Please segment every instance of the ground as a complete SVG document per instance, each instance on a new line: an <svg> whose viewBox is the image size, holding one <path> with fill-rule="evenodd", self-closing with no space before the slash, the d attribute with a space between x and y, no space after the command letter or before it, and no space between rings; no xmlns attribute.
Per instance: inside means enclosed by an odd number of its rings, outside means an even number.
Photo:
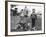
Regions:
<svg viewBox="0 0 46 37"><path fill-rule="evenodd" d="M11 30L14 31L15 31L15 30L18 26L17 22L18 24L21 19L20 16L11 16ZM36 26L37 30L41 30L42 28L41 29L42 24L41 21L42 23L42 18L41 17L43 16L37 16L37 21L36 19L35 28ZM28 19L29 20L32 18ZM25 18L25 20L26 20L26 19Z"/></svg>

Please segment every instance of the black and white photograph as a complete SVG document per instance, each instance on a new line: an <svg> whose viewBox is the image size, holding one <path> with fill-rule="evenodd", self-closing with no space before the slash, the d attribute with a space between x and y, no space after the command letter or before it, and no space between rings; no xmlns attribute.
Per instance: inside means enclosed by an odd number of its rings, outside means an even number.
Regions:
<svg viewBox="0 0 46 37"><path fill-rule="evenodd" d="M38 3L32 3L20 2L8 2L8 7L7 5L8 9L8 35L13 35L26 34L31 34L44 33L44 2L43 4L41 3L42 4Z"/></svg>
<svg viewBox="0 0 46 37"><path fill-rule="evenodd" d="M16 32L23 31L35 31L42 30L41 25L42 27L42 12L41 14L40 9L36 14L35 10L36 12L35 8L31 9L30 6L31 5L21 5L23 6L19 5L11 5L11 32L14 32L18 31ZM32 13L31 11L32 9Z"/></svg>

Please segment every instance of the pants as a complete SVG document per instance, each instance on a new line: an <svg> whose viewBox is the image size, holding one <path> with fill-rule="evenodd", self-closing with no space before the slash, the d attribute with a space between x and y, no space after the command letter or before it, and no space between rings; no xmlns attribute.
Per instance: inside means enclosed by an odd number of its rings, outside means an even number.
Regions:
<svg viewBox="0 0 46 37"><path fill-rule="evenodd" d="M35 18L32 18L32 29L35 25Z"/></svg>

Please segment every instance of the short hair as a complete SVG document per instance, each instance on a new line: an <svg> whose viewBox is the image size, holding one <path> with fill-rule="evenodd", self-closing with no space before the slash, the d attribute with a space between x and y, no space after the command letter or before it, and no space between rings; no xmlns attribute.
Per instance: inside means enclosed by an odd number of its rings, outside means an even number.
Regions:
<svg viewBox="0 0 46 37"><path fill-rule="evenodd" d="M18 8L15 8L16 11Z"/></svg>
<svg viewBox="0 0 46 37"><path fill-rule="evenodd" d="M23 11L23 9L20 10Z"/></svg>

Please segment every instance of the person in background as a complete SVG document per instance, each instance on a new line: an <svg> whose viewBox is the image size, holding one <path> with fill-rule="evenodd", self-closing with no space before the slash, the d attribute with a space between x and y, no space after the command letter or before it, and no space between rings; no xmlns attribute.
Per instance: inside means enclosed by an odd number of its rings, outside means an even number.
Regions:
<svg viewBox="0 0 46 37"><path fill-rule="evenodd" d="M36 27L35 26L35 23L37 19L37 15L35 13L35 9L32 9L33 13L32 11L31 17L32 23L32 28Z"/></svg>
<svg viewBox="0 0 46 37"><path fill-rule="evenodd" d="M13 16L16 16L17 14L17 12L18 8L14 8L16 9L13 11Z"/></svg>
<svg viewBox="0 0 46 37"><path fill-rule="evenodd" d="M28 17L28 10L27 6L25 6L24 11L24 17Z"/></svg>
<svg viewBox="0 0 46 37"><path fill-rule="evenodd" d="M23 13L24 12L23 9L21 9L20 14L20 16L24 16Z"/></svg>

